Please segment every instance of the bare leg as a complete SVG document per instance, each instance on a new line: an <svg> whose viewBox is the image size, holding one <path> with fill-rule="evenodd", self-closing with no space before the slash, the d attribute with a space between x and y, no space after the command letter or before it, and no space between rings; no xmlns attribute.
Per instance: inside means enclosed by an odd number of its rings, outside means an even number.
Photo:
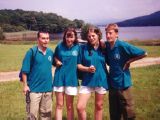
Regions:
<svg viewBox="0 0 160 120"><path fill-rule="evenodd" d="M64 102L64 93L62 92L55 92L56 98L56 105L55 116L55 120L62 120L62 114Z"/></svg>
<svg viewBox="0 0 160 120"><path fill-rule="evenodd" d="M103 116L103 102L104 94L101 94L95 93L95 120L102 120Z"/></svg>
<svg viewBox="0 0 160 120"><path fill-rule="evenodd" d="M67 113L67 120L74 120L74 109L73 104L74 96L68 95L66 95L66 99Z"/></svg>
<svg viewBox="0 0 160 120"><path fill-rule="evenodd" d="M79 94L78 99L77 108L78 116L79 120L86 120L87 118L85 108L86 110L86 106L89 99L91 95L91 93L87 94Z"/></svg>

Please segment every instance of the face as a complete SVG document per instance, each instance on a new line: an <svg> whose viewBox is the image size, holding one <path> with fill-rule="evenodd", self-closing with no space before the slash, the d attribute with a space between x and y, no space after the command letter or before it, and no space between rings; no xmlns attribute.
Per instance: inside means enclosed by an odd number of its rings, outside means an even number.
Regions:
<svg viewBox="0 0 160 120"><path fill-rule="evenodd" d="M99 41L99 38L97 34L93 32L89 32L88 35L88 41L92 46L96 45Z"/></svg>
<svg viewBox="0 0 160 120"><path fill-rule="evenodd" d="M106 38L109 43L115 42L118 37L118 33L113 30L110 30L106 31Z"/></svg>
<svg viewBox="0 0 160 120"><path fill-rule="evenodd" d="M69 47L71 47L73 44L75 40L75 36L74 32L69 32L65 34L67 35L65 37L66 41L66 45Z"/></svg>
<svg viewBox="0 0 160 120"><path fill-rule="evenodd" d="M47 33L40 33L40 37L38 39L38 45L43 48L47 48L48 44L50 40L49 39L49 34Z"/></svg>

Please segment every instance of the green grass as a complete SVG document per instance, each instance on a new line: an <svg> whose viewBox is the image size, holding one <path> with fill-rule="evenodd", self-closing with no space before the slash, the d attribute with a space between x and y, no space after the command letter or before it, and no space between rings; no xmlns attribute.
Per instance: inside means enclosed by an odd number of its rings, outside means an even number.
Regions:
<svg viewBox="0 0 160 120"><path fill-rule="evenodd" d="M155 57L159 56L160 58L160 40L131 40L127 42L129 42L129 43L139 47L147 51L148 53L148 57Z"/></svg>
<svg viewBox="0 0 160 120"><path fill-rule="evenodd" d="M160 87L160 65L153 65L155 66L151 66L140 68L135 68L131 69L132 76L134 85L133 88L134 97L136 106L135 107L137 115L137 119L135 120L159 120L160 118L160 90L159 85ZM25 119L25 114L26 116L25 109L25 99L22 93L22 86L20 82L16 81L12 82L1 82L0 85L0 119L5 120L21 120ZM88 103L87 108L87 120L93 120L94 116L94 95L92 95ZM104 114L103 116L104 120L109 120L108 105L108 103L107 94L104 101ZM53 112L54 114L55 102L55 96L53 96ZM66 120L66 109L65 107L63 116L64 120ZM77 98L77 97L76 96L74 103L76 107ZM75 120L77 120L77 114L75 109Z"/></svg>
<svg viewBox="0 0 160 120"><path fill-rule="evenodd" d="M12 82L0 82L0 95L1 93L0 100L0 119L5 120L24 120L26 115L25 106L25 98L22 92L22 86L20 82L16 81ZM94 95L92 95L88 103L87 112L87 119L89 120L93 120L94 100ZM104 106L104 110L105 114L102 116L106 119L103 120L109 120L108 116L108 112L107 95L104 100L105 102ZM55 103L55 94L53 97L53 113L54 115ZM66 106L64 109L63 119L66 120ZM75 116L76 116L75 120L78 120L77 115L76 108L74 108L75 110ZM77 98L78 97L75 97L74 103L75 105L73 106L76 106Z"/></svg>
<svg viewBox="0 0 160 120"><path fill-rule="evenodd" d="M160 57L160 46L137 46L147 51L148 55L148 57Z"/></svg>
<svg viewBox="0 0 160 120"><path fill-rule="evenodd" d="M134 95L136 103L136 109L138 120L159 120L160 118L160 93L160 87L159 89L160 83L160 65L156 65L154 66L150 66L142 68L138 68L132 69L132 73L134 84Z"/></svg>
<svg viewBox="0 0 160 120"><path fill-rule="evenodd" d="M12 42L10 41L6 43L4 41L3 44L0 44L0 72L13 71L19 70L21 67L22 61L25 54L28 49L32 47L32 46L36 44L36 42L34 41L20 41L14 42L16 41ZM140 42L140 43L136 41L135 41L131 44L134 44L139 47L140 47L148 52L148 57L160 57L160 46L154 46L150 45L152 46L145 45ZM54 49L57 43L57 41L52 41L49 46L50 48ZM147 44L152 44L152 42L147 42Z"/></svg>
<svg viewBox="0 0 160 120"><path fill-rule="evenodd" d="M6 44L0 44L0 72L11 71L15 71L20 69L21 67L22 61L25 55L26 51L34 45L36 45L36 43L31 43L33 44L22 45L8 44L10 45ZM56 44L57 43L52 43L48 46L52 49L54 49Z"/></svg>

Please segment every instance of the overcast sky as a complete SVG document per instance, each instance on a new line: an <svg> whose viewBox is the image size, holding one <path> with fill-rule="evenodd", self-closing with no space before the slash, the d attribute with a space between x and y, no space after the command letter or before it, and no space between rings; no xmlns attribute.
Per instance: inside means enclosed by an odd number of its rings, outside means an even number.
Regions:
<svg viewBox="0 0 160 120"><path fill-rule="evenodd" d="M81 19L85 21L85 22L96 23L102 22L106 21L106 22L123 20L136 17L150 14L157 11L160 11L160 0L0 0L0 9L19 9L37 11L42 11L48 13L48 12L57 13L57 14L69 19L73 20L74 19Z"/></svg>

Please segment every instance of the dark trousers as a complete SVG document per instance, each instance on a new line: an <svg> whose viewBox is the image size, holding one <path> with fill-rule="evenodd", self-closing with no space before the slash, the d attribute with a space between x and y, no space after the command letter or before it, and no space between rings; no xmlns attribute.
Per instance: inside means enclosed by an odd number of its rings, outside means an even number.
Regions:
<svg viewBox="0 0 160 120"><path fill-rule="evenodd" d="M132 94L132 89L130 86L129 88L121 90L118 90L113 88L110 90L109 91L109 108L110 116L110 120L135 120L134 102Z"/></svg>

